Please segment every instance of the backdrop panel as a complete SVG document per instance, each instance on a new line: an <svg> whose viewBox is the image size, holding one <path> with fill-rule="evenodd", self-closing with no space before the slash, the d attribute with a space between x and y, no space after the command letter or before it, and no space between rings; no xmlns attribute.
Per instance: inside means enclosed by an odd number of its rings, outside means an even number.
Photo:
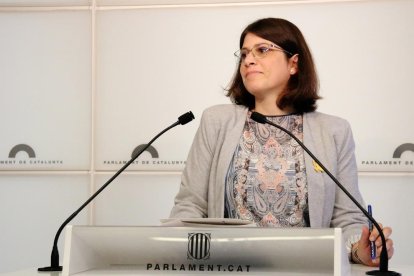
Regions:
<svg viewBox="0 0 414 276"><path fill-rule="evenodd" d="M2 113L0 119L2 143L0 145L0 170L87 170L90 164L91 94L91 18L89 11L56 11L52 12L0 12L0 109Z"/></svg>
<svg viewBox="0 0 414 276"><path fill-rule="evenodd" d="M390 262L391 265L412 264L412 248L414 248L414 242L412 238L412 230L414 227L414 221L412 209L412 196L414 193L414 175L396 175L390 174L374 175L370 173L366 173L359 176L360 182L360 188L363 196L367 204L373 205L373 214L377 221L393 228L392 238L394 242L395 254Z"/></svg>
<svg viewBox="0 0 414 276"><path fill-rule="evenodd" d="M71 214L87 199L89 191L89 175L84 175L0 175L0 216L1 220L0 251L0 273L24 268L44 266L50 263L50 255L55 235L58 229L65 219ZM72 224L87 224L87 209L73 220ZM60 256L63 256L64 233L63 231L59 241Z"/></svg>
<svg viewBox="0 0 414 276"><path fill-rule="evenodd" d="M122 175L109 185L96 199L94 205L94 225L160 225L160 219L168 218L174 203L174 198L179 189L181 174L155 174L153 175ZM95 177L96 189L98 189L112 176L107 174L102 174Z"/></svg>

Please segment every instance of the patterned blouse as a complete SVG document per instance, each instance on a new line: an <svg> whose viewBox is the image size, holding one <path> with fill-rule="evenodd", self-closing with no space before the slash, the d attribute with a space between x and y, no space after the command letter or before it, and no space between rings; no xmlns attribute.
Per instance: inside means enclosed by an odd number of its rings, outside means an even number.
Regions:
<svg viewBox="0 0 414 276"><path fill-rule="evenodd" d="M248 112L246 121L241 138L235 152L226 177L225 206L225 217L236 218L254 221L258 226L267 227L304 227L309 226L308 199L308 194L305 167L304 152L298 143L286 133L270 125L257 123L250 118L251 112ZM303 116L299 114L290 114L290 115L266 117L268 119L292 132L299 140L303 141Z"/></svg>

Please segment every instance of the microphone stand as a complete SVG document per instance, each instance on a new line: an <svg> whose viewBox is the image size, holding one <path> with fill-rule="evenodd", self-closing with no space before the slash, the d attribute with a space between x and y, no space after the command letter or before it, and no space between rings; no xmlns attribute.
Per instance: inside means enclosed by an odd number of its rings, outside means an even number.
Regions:
<svg viewBox="0 0 414 276"><path fill-rule="evenodd" d="M314 155L295 135L286 129L274 123L269 120L263 115L257 112L252 112L251 118L255 121L262 124L268 124L273 126L281 130L286 133L296 141L312 158L323 170L337 185L354 203L363 213L376 227L380 235L382 242L383 247L381 251L380 258L380 269L366 272L367 275L401 275L400 273L388 270L388 254L387 250L385 237L381 228L377 222L365 209L330 172Z"/></svg>
<svg viewBox="0 0 414 276"><path fill-rule="evenodd" d="M62 271L62 266L59 265L59 254L58 247L57 243L60 235L65 226L82 210L116 178L146 150L156 139L167 131L176 126L180 124L183 125L189 122L194 119L194 114L190 111L178 117L178 121L168 127L155 136L147 145L138 152L120 169L99 189L80 207L71 215L65 220L58 230L55 236L52 250L51 255L51 266L47 267L38 268L38 271L44 272L51 271Z"/></svg>

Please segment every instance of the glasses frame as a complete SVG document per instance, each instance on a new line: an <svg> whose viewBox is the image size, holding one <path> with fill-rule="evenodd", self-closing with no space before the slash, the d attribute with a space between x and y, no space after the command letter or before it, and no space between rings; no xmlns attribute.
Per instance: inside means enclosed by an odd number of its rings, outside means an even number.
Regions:
<svg viewBox="0 0 414 276"><path fill-rule="evenodd" d="M270 51L281 51L285 53L290 57L295 56L292 53L275 44L269 43L260 43L255 45L250 49L244 48L240 49L235 52L234 51L234 56L238 58L241 62L242 61L246 58L249 53L252 53L253 57L257 59L261 59L265 57L269 52ZM267 50L263 54L262 56L256 55L255 53L255 49L257 49L261 46L266 46ZM246 56L243 58L241 53L244 49L247 51Z"/></svg>

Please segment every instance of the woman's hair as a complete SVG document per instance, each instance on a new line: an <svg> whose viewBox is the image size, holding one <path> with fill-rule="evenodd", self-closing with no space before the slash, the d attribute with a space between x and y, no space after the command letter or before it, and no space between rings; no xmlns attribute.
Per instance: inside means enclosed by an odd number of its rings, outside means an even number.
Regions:
<svg viewBox="0 0 414 276"><path fill-rule="evenodd" d="M247 26L241 35L240 40L240 48L242 48L246 35L250 33L267 40L271 41L285 50L293 54L292 55L286 54L287 59L298 53L298 66L297 73L291 76L289 80L285 91L280 94L276 102L277 106L281 109L288 107L294 108L295 112L310 112L316 110L316 101L321 98L318 94L319 83L311 53L301 32L294 24L286 20L277 18L265 18L254 22ZM252 110L255 106L255 100L253 95L248 92L243 83L240 71L241 62L240 60L237 69L229 86L227 94L235 104L243 105Z"/></svg>

